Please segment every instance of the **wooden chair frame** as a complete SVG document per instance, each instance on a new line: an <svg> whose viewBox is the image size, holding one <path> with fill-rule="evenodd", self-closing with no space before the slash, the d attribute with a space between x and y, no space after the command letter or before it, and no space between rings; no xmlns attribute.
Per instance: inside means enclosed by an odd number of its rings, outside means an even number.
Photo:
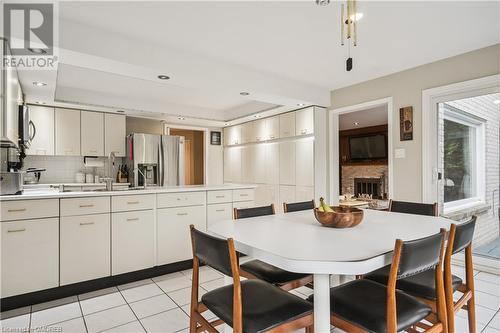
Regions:
<svg viewBox="0 0 500 333"><path fill-rule="evenodd" d="M309 274L309 276L291 281L281 284L277 284L278 287L286 291L288 291L310 284L313 280L313 276ZM247 272L240 268L239 271L240 276L244 277L248 279L260 279L249 272ZM234 208L233 213L234 220L238 220L240 218L238 214L239 209ZM275 208L274 204L271 204L272 210L272 215L275 215Z"/></svg>
<svg viewBox="0 0 500 333"><path fill-rule="evenodd" d="M290 203L283 202L283 211L284 213L288 213L288 204ZM316 205L315 201L316 200L312 199L313 207L317 206Z"/></svg>
<svg viewBox="0 0 500 333"><path fill-rule="evenodd" d="M444 239L443 237L438 265L434 268L437 294L437 313L436 320L430 325L420 322L405 331L412 333L420 333L423 331L418 331L416 327L425 330L422 332L435 333L440 332L447 333L447 322L444 283L442 271L443 269L444 245ZM395 247L387 287L387 333L397 333L396 289L397 275L402 249L403 240L397 239ZM357 333L366 332L365 330L337 316L331 315L331 324L339 328L348 332ZM440 233L445 233L446 229L441 229Z"/></svg>
<svg viewBox="0 0 500 333"><path fill-rule="evenodd" d="M239 213L238 213L241 208L240 209L236 208L233 208L233 219L235 220L240 219ZM275 208L274 203L270 205L272 209L272 215L275 215Z"/></svg>
<svg viewBox="0 0 500 333"><path fill-rule="evenodd" d="M194 333L207 331L211 333L219 333L215 327L224 323L220 318L209 322L201 314L209 309L199 299L199 274L200 260L195 254L195 240L191 238L192 242L193 254L192 289L191 294L190 317L190 327L189 332ZM240 276L238 257L234 245L234 240L230 237L227 241L228 243L232 274L233 276L233 333L243 333L242 302ZM272 333L283 333L293 331L302 328L306 328L313 325L313 313L278 326L268 331ZM194 225L190 225L190 230L194 230Z"/></svg>
<svg viewBox="0 0 500 333"><path fill-rule="evenodd" d="M453 298L452 280L451 263L456 230L456 224L451 225L449 238L444 261L444 278L445 284L446 304L448 316L448 330L450 333L454 333L455 327L455 314L461 309L466 309L468 313L468 317L469 333L476 333L475 299L474 296L475 291L474 286L472 252L472 241L465 249L465 274L466 272L465 282L460 285L458 289L463 295L455 302Z"/></svg>
<svg viewBox="0 0 500 333"><path fill-rule="evenodd" d="M439 216L439 208L437 203L433 203L433 216ZM393 199L390 199L389 201L389 205L387 210L390 212L392 211L392 207Z"/></svg>

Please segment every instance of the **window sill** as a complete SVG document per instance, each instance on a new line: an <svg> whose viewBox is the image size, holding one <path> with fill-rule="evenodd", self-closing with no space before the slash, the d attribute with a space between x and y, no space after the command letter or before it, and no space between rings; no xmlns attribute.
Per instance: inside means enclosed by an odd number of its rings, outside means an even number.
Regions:
<svg viewBox="0 0 500 333"><path fill-rule="evenodd" d="M491 209L491 205L487 204L484 202L476 202L470 204L458 207L453 208L445 211L442 216L456 221L461 221L469 218L474 215L479 216L487 213Z"/></svg>

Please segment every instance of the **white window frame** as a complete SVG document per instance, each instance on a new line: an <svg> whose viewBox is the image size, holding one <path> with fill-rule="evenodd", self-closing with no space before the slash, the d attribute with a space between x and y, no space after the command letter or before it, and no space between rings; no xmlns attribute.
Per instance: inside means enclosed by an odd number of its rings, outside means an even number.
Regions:
<svg viewBox="0 0 500 333"><path fill-rule="evenodd" d="M466 113L447 104L443 111L443 119L451 121L465 125L473 129L473 135L471 139L472 157L472 173L471 177L472 181L472 190L474 197L447 202L443 202L444 214L468 208L477 205L485 203L485 177L486 173L485 166L485 153L486 148L485 143L485 121L472 115ZM445 182L443 178L441 182ZM444 159L443 162L443 168L444 166Z"/></svg>

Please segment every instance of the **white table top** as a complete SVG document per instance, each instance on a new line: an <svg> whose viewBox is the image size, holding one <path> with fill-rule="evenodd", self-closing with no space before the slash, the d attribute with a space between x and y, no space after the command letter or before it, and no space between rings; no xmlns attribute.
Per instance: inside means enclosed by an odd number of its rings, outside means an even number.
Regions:
<svg viewBox="0 0 500 333"><path fill-rule="evenodd" d="M378 211L365 209L362 223L353 228L340 229L323 227L316 221L312 211L306 211L269 216L243 219L237 221L231 220L222 221L209 228L209 232L220 237L234 239L237 250L286 270L302 273L331 274L364 274L389 264L396 239L412 240L438 233L440 228L449 228L452 221L444 218Z"/></svg>

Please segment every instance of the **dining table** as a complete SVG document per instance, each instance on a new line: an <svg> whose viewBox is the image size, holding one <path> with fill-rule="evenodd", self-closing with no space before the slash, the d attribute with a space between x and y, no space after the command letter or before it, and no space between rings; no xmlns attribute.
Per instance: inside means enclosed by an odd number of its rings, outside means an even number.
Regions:
<svg viewBox="0 0 500 333"><path fill-rule="evenodd" d="M361 223L351 228L333 228L322 226L315 218L312 210L248 218L236 220L224 220L209 226L208 231L215 236L233 239L236 250L245 254L253 259L257 259L291 272L313 274L314 309L314 332L326 333L330 331L330 276L362 275L383 267L391 263L393 250L397 239L405 241L422 238L439 232L441 228L449 229L452 221L441 217L427 216L363 209L364 216Z"/></svg>

